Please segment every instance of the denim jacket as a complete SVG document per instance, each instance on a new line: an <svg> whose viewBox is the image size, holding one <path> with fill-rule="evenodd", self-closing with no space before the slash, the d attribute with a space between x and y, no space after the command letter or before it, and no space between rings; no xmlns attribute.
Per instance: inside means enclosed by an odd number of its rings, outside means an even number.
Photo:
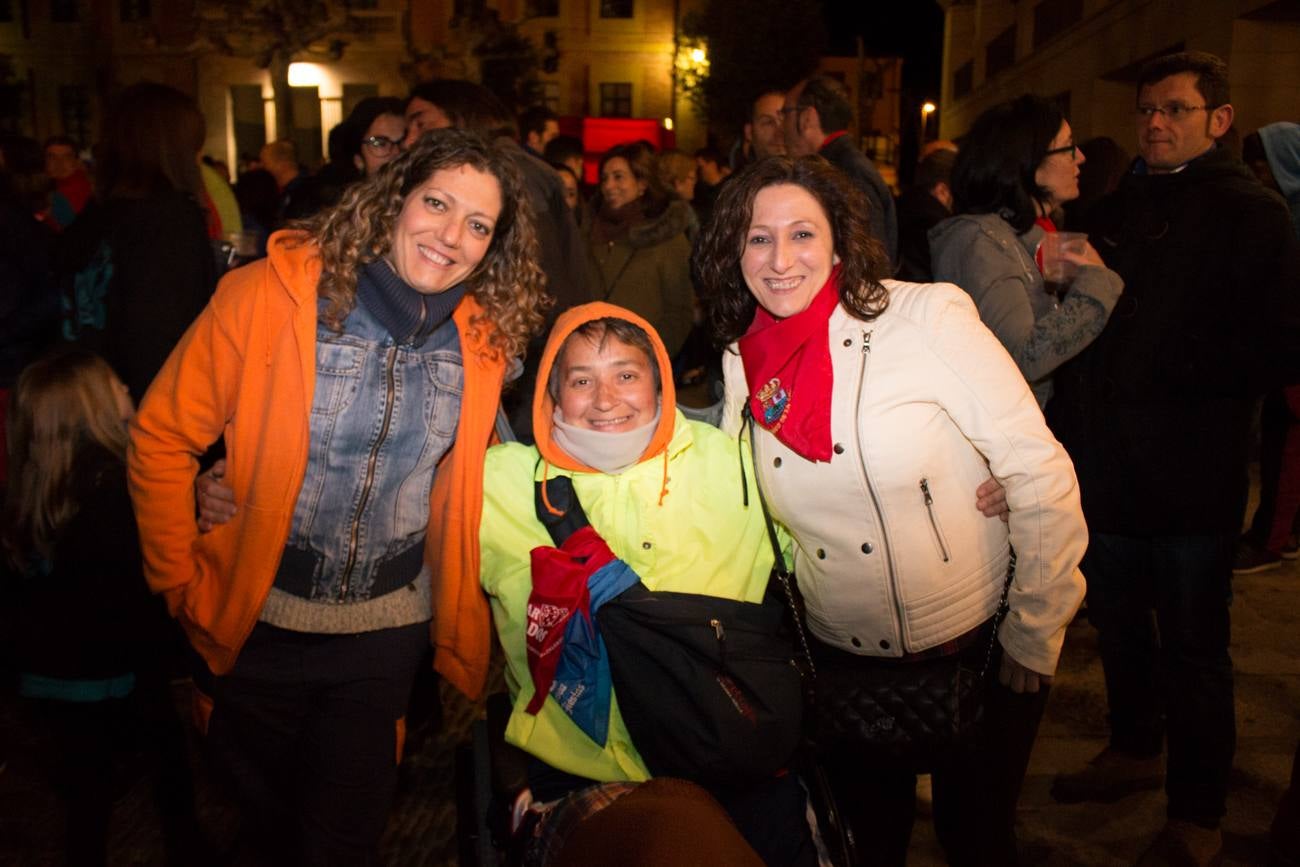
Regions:
<svg viewBox="0 0 1300 867"><path fill-rule="evenodd" d="M375 599L414 582L422 568L431 489L437 465L454 440L462 393L464 373L457 326L449 319L421 345L401 344L359 303L346 319L342 334L318 325L316 353L316 383L310 418L310 447L306 474L295 505L290 532L274 588L314 602L355 603Z"/></svg>

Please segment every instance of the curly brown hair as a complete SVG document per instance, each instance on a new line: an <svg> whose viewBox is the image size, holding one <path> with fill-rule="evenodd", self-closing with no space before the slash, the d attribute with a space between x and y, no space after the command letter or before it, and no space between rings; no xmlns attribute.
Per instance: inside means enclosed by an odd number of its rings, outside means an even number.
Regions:
<svg viewBox="0 0 1300 867"><path fill-rule="evenodd" d="M726 346L744 334L752 322L758 304L744 279L740 265L757 192L767 187L782 184L799 185L815 198L825 213L832 230L835 251L843 262L839 282L840 303L855 317L870 322L888 306L888 293L880 281L891 274L889 259L882 244L869 232L869 202L855 183L820 156L790 157L772 156L751 165L723 185L710 221L703 229L694 246L691 265L694 283L718 345Z"/></svg>
<svg viewBox="0 0 1300 867"><path fill-rule="evenodd" d="M319 247L322 269L317 294L328 301L320 321L337 332L355 305L358 269L389 253L396 224L407 197L438 171L468 166L496 177L501 187L502 208L485 258L467 279L468 291L483 308L484 314L471 320L472 327L489 329L487 344L508 358L523 355L529 339L542 326L544 310L552 301L545 291L545 279L537 263L539 256L533 216L521 175L507 151L475 132L448 128L425 134L413 148L381 169L376 175L350 187L336 206L298 225Z"/></svg>

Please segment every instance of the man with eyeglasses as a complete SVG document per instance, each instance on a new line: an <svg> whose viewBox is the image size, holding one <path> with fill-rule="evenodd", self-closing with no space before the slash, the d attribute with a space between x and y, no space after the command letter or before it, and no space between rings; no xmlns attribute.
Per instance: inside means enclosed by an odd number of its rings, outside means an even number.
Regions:
<svg viewBox="0 0 1300 867"><path fill-rule="evenodd" d="M1052 792L1059 801L1114 801L1136 790L1166 786L1168 821L1139 864L1209 864L1221 855L1226 792L1235 746L1232 664L1229 653L1229 606L1234 552L1247 494L1247 465L1253 403L1264 387L1285 375L1295 378L1297 257L1285 205L1257 184L1241 162L1216 143L1233 125L1226 64L1212 54L1185 52L1157 58L1140 72L1135 117L1139 157L1115 193L1098 203L1085 227L1106 263L1122 276L1126 289L1099 338L1056 373L1056 395L1048 406L1049 418L1076 465L1091 541L1081 568L1087 577L1089 619L1096 625L1109 703L1110 744L1082 771L1057 777ZM1167 742L1167 772L1162 775L1161 754Z"/></svg>
<svg viewBox="0 0 1300 867"><path fill-rule="evenodd" d="M786 152L792 157L819 154L843 172L865 193L871 207L870 220L872 235L884 245L892 263L897 263L898 235L896 212L892 193L871 159L854 144L848 132L854 114L844 84L828 76L814 75L799 82L787 92L781 112Z"/></svg>

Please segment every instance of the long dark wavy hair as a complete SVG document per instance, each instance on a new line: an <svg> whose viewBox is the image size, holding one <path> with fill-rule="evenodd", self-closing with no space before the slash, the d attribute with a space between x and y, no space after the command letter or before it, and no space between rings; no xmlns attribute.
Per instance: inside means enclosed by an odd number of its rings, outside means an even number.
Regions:
<svg viewBox="0 0 1300 867"><path fill-rule="evenodd" d="M407 197L438 171L468 166L496 177L501 187L502 208L485 258L468 278L468 290L485 310L475 327L490 326L489 344L509 357L522 355L530 336L542 326L542 311L550 304L544 277L537 263L539 256L532 213L520 173L507 152L478 133L456 129L431 130L410 150L384 167L375 176L350 186L337 206L297 225L319 245L322 269L317 295L329 301L320 321L338 331L354 306L359 268L389 253L394 229Z"/></svg>
<svg viewBox="0 0 1300 867"><path fill-rule="evenodd" d="M1066 119L1056 102L1034 95L1024 95L989 108L978 117L963 140L954 165L950 183L955 213L996 214L1002 216L1018 234L1027 231L1038 216L1038 205L1050 201L1051 193L1037 183L1036 173Z"/></svg>
<svg viewBox="0 0 1300 867"><path fill-rule="evenodd" d="M820 204L832 229L834 249L843 263L838 286L841 304L855 317L868 322L881 314L888 305L888 292L880 281L891 273L888 255L880 241L871 236L868 200L854 182L820 156L790 157L772 156L751 165L723 185L711 219L697 239L692 256L692 276L717 344L724 347L743 335L752 322L758 304L746 284L740 266L746 235L751 223L754 199L760 190L770 186L786 184L802 187Z"/></svg>
<svg viewBox="0 0 1300 867"><path fill-rule="evenodd" d="M145 81L126 87L113 103L104 120L102 139L97 149L96 186L101 197L145 198L176 190L189 194L196 203L201 203L205 194L197 157L204 145L206 130L204 118L193 99L168 85Z"/></svg>

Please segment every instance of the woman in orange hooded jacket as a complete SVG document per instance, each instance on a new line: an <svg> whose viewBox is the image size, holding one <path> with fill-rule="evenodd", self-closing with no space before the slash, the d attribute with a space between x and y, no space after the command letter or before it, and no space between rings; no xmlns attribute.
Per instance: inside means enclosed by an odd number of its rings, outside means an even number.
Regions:
<svg viewBox="0 0 1300 867"><path fill-rule="evenodd" d="M483 456L491 435L505 368L541 321L542 287L531 220L518 174L499 149L472 133L448 130L429 135L380 174L351 189L340 204L299 231L273 235L267 258L228 275L163 367L132 424L129 472L149 583L181 623L213 675L208 744L250 809L302 863L366 863L373 857L392 793L401 719L433 615L438 668L462 691L479 692L486 665L476 650L489 628L486 604L461 576L477 574L477 515L481 508ZM221 435L227 451L225 479L241 506L230 522L201 537L193 516L197 457Z"/></svg>

